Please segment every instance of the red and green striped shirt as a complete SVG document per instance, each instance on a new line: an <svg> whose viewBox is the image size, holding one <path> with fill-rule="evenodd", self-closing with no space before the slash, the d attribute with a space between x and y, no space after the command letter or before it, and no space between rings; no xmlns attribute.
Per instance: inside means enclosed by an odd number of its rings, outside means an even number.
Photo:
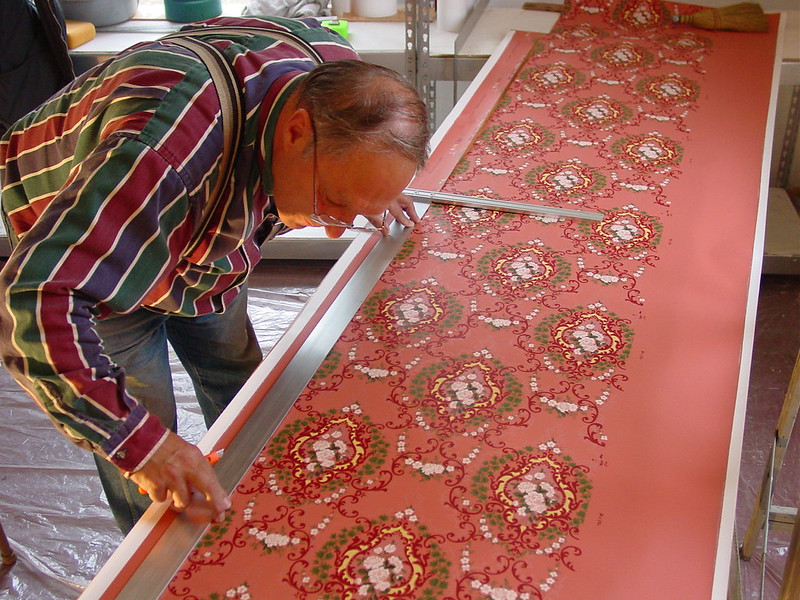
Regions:
<svg viewBox="0 0 800 600"><path fill-rule="evenodd" d="M121 371L104 355L92 322L111 314L129 313L141 307L187 317L223 311L237 294L260 254L255 232L271 209L271 139L280 109L298 80L315 65L302 51L268 34L271 29L291 32L310 43L326 61L359 57L342 38L320 27L315 19L223 18L208 20L207 25L263 27L264 35L204 35L226 54L243 90L245 122L234 173L195 252L185 251L219 172L223 136L218 97L204 64L191 51L163 41L139 44L77 78L52 99L14 125L0 141L0 176L3 204L20 241L0 274L0 329L0 350L8 371L31 394L70 440L105 456L128 472L140 468L167 434L162 424L126 392Z"/></svg>

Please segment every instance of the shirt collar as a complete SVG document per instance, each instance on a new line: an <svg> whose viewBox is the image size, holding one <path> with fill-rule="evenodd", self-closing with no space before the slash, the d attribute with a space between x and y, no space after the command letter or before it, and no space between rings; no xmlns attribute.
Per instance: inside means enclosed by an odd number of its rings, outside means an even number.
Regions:
<svg viewBox="0 0 800 600"><path fill-rule="evenodd" d="M274 179L272 171L272 143L277 126L279 116L287 101L302 79L308 73L302 72L294 72L286 75L287 80L283 85L270 106L265 125L261 137L260 153L263 158L262 177L262 185L264 193L271 196L274 188Z"/></svg>

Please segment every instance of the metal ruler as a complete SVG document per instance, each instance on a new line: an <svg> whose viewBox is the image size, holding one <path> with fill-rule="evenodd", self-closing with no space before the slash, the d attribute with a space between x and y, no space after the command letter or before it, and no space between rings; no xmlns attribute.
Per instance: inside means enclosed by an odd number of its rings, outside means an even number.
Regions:
<svg viewBox="0 0 800 600"><path fill-rule="evenodd" d="M591 220L603 220L603 213L573 209L537 205L518 202L466 196L441 192L436 192L407 188L402 193L416 198L425 199L438 203L504 212L524 214L550 215L564 217L570 217Z"/></svg>

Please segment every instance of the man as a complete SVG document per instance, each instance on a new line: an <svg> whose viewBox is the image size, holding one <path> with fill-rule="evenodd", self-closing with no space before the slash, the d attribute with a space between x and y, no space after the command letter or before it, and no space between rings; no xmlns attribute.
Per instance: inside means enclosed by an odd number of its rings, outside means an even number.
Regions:
<svg viewBox="0 0 800 600"><path fill-rule="evenodd" d="M220 168L222 136L219 101L207 69L195 54L166 40L139 45L78 78L52 99L11 127L0 143L0 162L4 215L20 239L0 276L0 350L7 369L71 441L93 451L110 505L122 530L127 533L150 502L137 491L140 486L153 501L170 500L173 508L207 520L219 516L231 504L200 450L175 435L175 406L166 354L168 339L191 376L207 424L213 422L260 361L261 355L246 313L246 277L260 257L259 243L285 229L322 225L330 237L339 237L359 214L380 226L387 210L406 227L419 219L401 192L425 161L429 136L425 108L415 91L394 72L361 62L342 38L320 27L316 20L219 18L206 24L262 27L264 35L211 33L204 38L224 50L243 90L245 123L233 173L217 205L203 215ZM326 62L317 67L304 51L278 35L280 31L311 45Z"/></svg>

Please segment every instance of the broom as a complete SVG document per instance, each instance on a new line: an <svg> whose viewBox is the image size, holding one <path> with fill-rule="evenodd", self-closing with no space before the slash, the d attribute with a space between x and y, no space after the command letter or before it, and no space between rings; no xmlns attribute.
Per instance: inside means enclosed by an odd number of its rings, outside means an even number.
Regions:
<svg viewBox="0 0 800 600"><path fill-rule="evenodd" d="M743 32L766 32L769 28L769 24L760 5L752 2L744 2L724 7L705 9L690 15L682 15L676 14L673 18L674 22L681 23L708 30L723 30Z"/></svg>

